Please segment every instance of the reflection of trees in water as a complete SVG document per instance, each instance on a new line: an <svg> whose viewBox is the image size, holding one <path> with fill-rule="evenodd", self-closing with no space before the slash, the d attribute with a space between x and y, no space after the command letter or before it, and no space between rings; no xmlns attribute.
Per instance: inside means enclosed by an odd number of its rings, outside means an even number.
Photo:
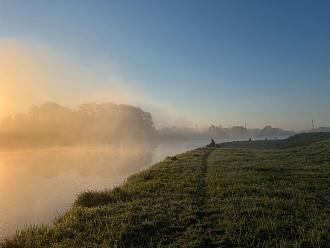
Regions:
<svg viewBox="0 0 330 248"><path fill-rule="evenodd" d="M44 149L37 149L26 151L1 153L0 156L1 161L8 166L16 166L22 167L30 172L46 177L53 177L65 172L76 171L79 175L84 177L91 176L109 177L126 175L137 171L143 167L148 165L152 162L152 157L155 145L151 144L146 144L130 143L125 145L99 146L82 146L64 147Z"/></svg>

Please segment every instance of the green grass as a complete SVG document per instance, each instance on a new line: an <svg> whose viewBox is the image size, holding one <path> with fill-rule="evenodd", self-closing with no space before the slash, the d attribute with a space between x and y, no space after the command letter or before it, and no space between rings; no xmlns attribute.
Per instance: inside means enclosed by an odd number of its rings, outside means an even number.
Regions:
<svg viewBox="0 0 330 248"><path fill-rule="evenodd" d="M271 149L285 149L309 145L315 142L318 142L324 140L330 139L330 132L315 132L311 133L303 133L294 135L286 139L270 140L256 140L251 142L249 141L236 141L223 143L218 145L218 147L234 148L238 148Z"/></svg>
<svg viewBox="0 0 330 248"><path fill-rule="evenodd" d="M330 241L330 139L329 134L304 134L281 141L281 147L275 145L272 150L250 141L250 147L243 141L241 149L236 142L234 148L222 147L210 148L201 148L169 158L142 172L132 176L120 187L102 192L85 192L79 195L72 209L59 218L50 226L34 226L22 231L7 239L1 247L329 247Z"/></svg>

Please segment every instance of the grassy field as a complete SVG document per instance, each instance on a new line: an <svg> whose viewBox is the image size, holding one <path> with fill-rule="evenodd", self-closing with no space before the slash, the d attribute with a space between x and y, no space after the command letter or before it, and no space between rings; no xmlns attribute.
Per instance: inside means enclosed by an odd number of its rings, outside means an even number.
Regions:
<svg viewBox="0 0 330 248"><path fill-rule="evenodd" d="M56 220L52 226L35 226L20 232L6 240L1 247L330 247L330 135L315 133L298 135L283 141L272 141L234 142L211 147L204 147L169 158L138 174L131 176L122 186L109 191L97 192L83 192L76 200L73 208Z"/></svg>

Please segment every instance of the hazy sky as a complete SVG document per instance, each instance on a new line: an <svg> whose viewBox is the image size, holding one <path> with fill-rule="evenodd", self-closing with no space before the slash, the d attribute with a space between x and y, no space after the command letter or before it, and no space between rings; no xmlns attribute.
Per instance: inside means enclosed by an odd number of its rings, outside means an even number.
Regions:
<svg viewBox="0 0 330 248"><path fill-rule="evenodd" d="M84 68L92 71L98 66L111 65L111 71L121 78L118 83L131 90L146 98L151 112L158 108L153 108L151 103L166 106L167 111L176 111L179 118L181 114L201 124L242 125L246 120L249 126L259 127L267 124L293 129L301 129L310 128L312 118L319 125L330 125L330 1L276 0L263 1L241 0L198 1L184 0L149 1L67 0L0 0L0 38L25 44L40 46L47 50L47 57L55 54L58 65L64 58L70 58L78 72ZM110 82L99 77L92 77L94 89L104 89ZM56 82L62 90L71 87L70 83ZM104 69L88 73L104 72ZM4 82L10 76L1 78ZM123 100L130 98L131 92ZM79 91L79 84L74 91ZM83 101L84 97L78 99Z"/></svg>

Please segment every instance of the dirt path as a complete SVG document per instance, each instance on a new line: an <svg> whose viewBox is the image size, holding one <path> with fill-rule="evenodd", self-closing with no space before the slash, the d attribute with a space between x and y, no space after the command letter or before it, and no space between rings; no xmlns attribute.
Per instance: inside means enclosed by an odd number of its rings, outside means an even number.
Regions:
<svg viewBox="0 0 330 248"><path fill-rule="evenodd" d="M196 214L198 219L198 221L197 225L201 236L199 237L204 237L201 241L196 247L200 248L213 247L211 243L211 240L207 238L206 231L208 227L205 223L206 212L206 179L208 171L208 159L211 154L216 148L204 148L207 149L207 150L203 158L201 165L199 177L197 185L197 198L196 196L197 203L197 207L198 209Z"/></svg>

